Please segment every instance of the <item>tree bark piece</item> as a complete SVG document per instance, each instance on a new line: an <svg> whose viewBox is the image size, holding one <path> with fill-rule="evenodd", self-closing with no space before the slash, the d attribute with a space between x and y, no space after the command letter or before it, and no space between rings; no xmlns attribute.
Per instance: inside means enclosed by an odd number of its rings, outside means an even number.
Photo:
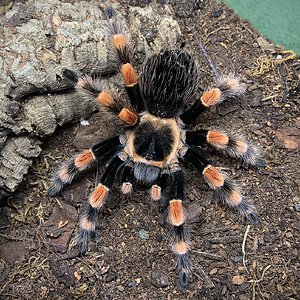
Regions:
<svg viewBox="0 0 300 300"><path fill-rule="evenodd" d="M69 68L80 74L96 75L100 77L100 85L106 87L106 82L100 75L115 73L119 68L109 41L109 32L106 19L103 13L103 9L110 5L110 1L76 1L70 3L58 0L43 0L39 1L29 0L24 3L18 2L0 15L0 65L1 69L0 76L0 199L15 191L27 173L33 159L38 156L41 151L39 146L43 138L52 135L58 126L68 123L78 122L81 118L85 118L98 109L96 103L82 99L73 93L63 92L72 88L63 76L63 68ZM178 23L173 19L173 13L169 6L153 3L145 8L135 7L125 7L115 3L113 5L120 22L136 51L138 61L143 60L150 52L174 45L181 33Z"/></svg>

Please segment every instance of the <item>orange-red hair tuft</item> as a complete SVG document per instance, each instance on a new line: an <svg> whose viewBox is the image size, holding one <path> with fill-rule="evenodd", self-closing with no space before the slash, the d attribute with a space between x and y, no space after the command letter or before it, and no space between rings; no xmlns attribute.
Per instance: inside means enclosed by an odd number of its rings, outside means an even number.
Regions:
<svg viewBox="0 0 300 300"><path fill-rule="evenodd" d="M134 69L130 63L125 63L127 64L123 64L121 68L121 71L125 85L126 86L132 86L136 84L138 79L137 75Z"/></svg>
<svg viewBox="0 0 300 300"><path fill-rule="evenodd" d="M203 174L207 181L215 187L219 187L223 186L224 182L224 178L222 174L215 169L215 168L210 165L203 170Z"/></svg>
<svg viewBox="0 0 300 300"><path fill-rule="evenodd" d="M132 111L126 108L123 108L119 114L119 118L127 125L129 126L133 126L137 124L138 120L138 116Z"/></svg>
<svg viewBox="0 0 300 300"><path fill-rule="evenodd" d="M121 49L125 47L126 45L126 39L124 35L122 34L116 34L112 36L112 40L113 44L116 48Z"/></svg>
<svg viewBox="0 0 300 300"><path fill-rule="evenodd" d="M84 150L83 152L78 155L75 159L75 166L79 169L83 169L89 165L94 159L93 155L91 151L92 150Z"/></svg>
<svg viewBox="0 0 300 300"><path fill-rule="evenodd" d="M102 105L106 107L112 107L114 105L114 101L111 95L108 93L104 91L102 92L98 95L97 100L98 104Z"/></svg>
<svg viewBox="0 0 300 300"><path fill-rule="evenodd" d="M179 226L183 224L185 220L185 216L182 200L177 200L171 200L169 203L169 219L171 224L175 226Z"/></svg>
<svg viewBox="0 0 300 300"><path fill-rule="evenodd" d="M209 131L207 135L207 141L212 144L216 144L220 146L224 146L228 143L229 139L227 135L218 131Z"/></svg>
<svg viewBox="0 0 300 300"><path fill-rule="evenodd" d="M107 195L109 190L108 188L101 184L99 184L95 189L90 198L90 205L95 208L98 208L102 206L103 204L103 202Z"/></svg>
<svg viewBox="0 0 300 300"><path fill-rule="evenodd" d="M201 100L203 104L204 105L208 107L217 103L220 102L221 98L221 93L220 89L216 88L214 88L212 89L207 91L202 95Z"/></svg>

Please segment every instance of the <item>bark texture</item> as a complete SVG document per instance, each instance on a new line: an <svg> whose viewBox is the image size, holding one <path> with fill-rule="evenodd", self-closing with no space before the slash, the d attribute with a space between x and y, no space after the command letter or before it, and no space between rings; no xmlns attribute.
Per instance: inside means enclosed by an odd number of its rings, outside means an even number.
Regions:
<svg viewBox="0 0 300 300"><path fill-rule="evenodd" d="M67 123L78 122L81 118L85 118L93 112L98 109L96 103L85 100L66 90L72 88L62 75L63 68L73 69L80 74L100 75L100 83L105 86L105 80L101 76L116 72L118 66L110 46L107 22L102 10L109 5L110 1L73 1L69 3L57 0L47 0L18 2L0 16L0 54L0 174L0 199L15 191L26 175L33 159L38 156L41 151L40 145L45 137L52 135L57 127ZM137 63L152 52L175 44L180 35L179 25L173 18L173 13L169 6L160 6L153 3L145 8L135 7L125 8L113 2L119 20L135 48Z"/></svg>

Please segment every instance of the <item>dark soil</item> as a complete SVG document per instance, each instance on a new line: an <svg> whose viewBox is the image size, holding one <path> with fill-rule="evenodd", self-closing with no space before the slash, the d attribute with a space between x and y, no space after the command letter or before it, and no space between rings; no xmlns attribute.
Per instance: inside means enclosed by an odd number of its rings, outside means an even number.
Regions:
<svg viewBox="0 0 300 300"><path fill-rule="evenodd" d="M200 53L196 43L194 33L199 37L219 70L224 73L237 72L248 86L246 96L238 103L225 103L201 116L195 127L218 128L244 135L263 149L268 165L263 169L243 169L238 162L225 158L215 158L215 165L222 165L226 173L239 182L250 199L255 203L263 219L259 226L248 228L244 220L233 211L212 200L212 194L196 171L189 167L184 168L187 178L187 201L192 244L191 257L194 267L193 279L189 288L185 293L178 288L174 257L170 249L168 225L164 221L164 213L149 201L146 190L139 189L129 198L122 197L117 183L106 208L99 216L96 241L91 243L89 253L83 257L71 258L77 228L78 212L105 166L101 164L93 171L78 180L59 197L52 199L47 196L52 170L65 159L96 141L112 134L116 129L116 123L103 117L100 112L90 117L90 126L77 125L61 129L51 138L43 144L43 153L35 162L27 179L17 193L7 200L7 205L1 208L0 231L0 299L219 299L300 299L300 232L299 218L300 214L299 161L300 138L299 59L284 60L287 56L281 49L272 49L269 44L263 45L259 35L248 22L242 20L222 3L197 1L192 8L190 1L171 1L176 11L183 35L179 45L185 42L185 48L191 52L199 62L203 78L201 89L213 85L214 79L207 63ZM146 1L122 1L125 5L140 4L147 5ZM244 265L242 246L245 237L245 244ZM283 55L283 60L276 59L277 55Z"/></svg>

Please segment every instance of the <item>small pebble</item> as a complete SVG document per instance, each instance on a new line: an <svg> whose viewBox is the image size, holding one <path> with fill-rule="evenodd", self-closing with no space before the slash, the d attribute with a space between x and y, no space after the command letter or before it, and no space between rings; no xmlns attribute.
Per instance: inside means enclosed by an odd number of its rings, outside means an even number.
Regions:
<svg viewBox="0 0 300 300"><path fill-rule="evenodd" d="M217 18L221 16L223 12L223 9L219 9L215 11L211 14L212 19L213 18Z"/></svg>
<svg viewBox="0 0 300 300"><path fill-rule="evenodd" d="M124 290L124 287L120 285L116 287L118 288L117 289L121 292L125 291Z"/></svg>
<svg viewBox="0 0 300 300"><path fill-rule="evenodd" d="M236 263L241 263L243 261L243 257L241 256L232 256L230 257L233 262Z"/></svg>
<svg viewBox="0 0 300 300"><path fill-rule="evenodd" d="M149 235L148 231L144 230L146 229L141 229L139 232L139 236L141 240L145 240L149 239Z"/></svg>
<svg viewBox="0 0 300 300"><path fill-rule="evenodd" d="M296 203L294 207L297 212L300 212L300 203L297 203L297 205Z"/></svg>
<svg viewBox="0 0 300 300"><path fill-rule="evenodd" d="M86 126L90 125L89 121L87 120L81 120L80 123L82 126Z"/></svg>
<svg viewBox="0 0 300 300"><path fill-rule="evenodd" d="M157 243L158 242L162 242L164 240L164 236L162 235L157 235L156 238Z"/></svg>
<svg viewBox="0 0 300 300"><path fill-rule="evenodd" d="M213 268L209 273L211 275L213 275L217 273L218 271L218 269L217 268Z"/></svg>
<svg viewBox="0 0 300 300"><path fill-rule="evenodd" d="M169 283L167 275L160 270L158 269L154 269L151 274L152 284L156 287L163 287L161 288L167 287Z"/></svg>
<svg viewBox="0 0 300 300"><path fill-rule="evenodd" d="M138 285L139 284L141 283L141 279L143 278L136 278L135 281Z"/></svg>
<svg viewBox="0 0 300 300"><path fill-rule="evenodd" d="M242 275L235 275L237 276L233 276L232 279L232 283L235 285L242 285L244 283L245 279L246 278Z"/></svg>

